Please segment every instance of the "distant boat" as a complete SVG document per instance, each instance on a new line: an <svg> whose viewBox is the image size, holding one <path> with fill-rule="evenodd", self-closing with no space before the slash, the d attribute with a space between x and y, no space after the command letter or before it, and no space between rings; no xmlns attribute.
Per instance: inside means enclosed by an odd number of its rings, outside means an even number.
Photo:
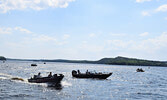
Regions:
<svg viewBox="0 0 167 100"><path fill-rule="evenodd" d="M111 73L92 73L87 71L86 73L80 73L79 69L77 74L77 71L73 70L72 72L72 76L76 78L94 78L101 79L105 79L112 75L112 71Z"/></svg>
<svg viewBox="0 0 167 100"><path fill-rule="evenodd" d="M37 64L31 64L31 66L37 66Z"/></svg>
<svg viewBox="0 0 167 100"><path fill-rule="evenodd" d="M138 72L146 72L141 68L142 69L139 68L135 70Z"/></svg>
<svg viewBox="0 0 167 100"><path fill-rule="evenodd" d="M57 75L57 74L52 75L54 76L42 77L41 76L39 77L38 75L34 75L33 79L32 76L29 80L28 78L28 82L33 83L52 83L56 84L60 83L63 78L64 78L64 75L62 74Z"/></svg>

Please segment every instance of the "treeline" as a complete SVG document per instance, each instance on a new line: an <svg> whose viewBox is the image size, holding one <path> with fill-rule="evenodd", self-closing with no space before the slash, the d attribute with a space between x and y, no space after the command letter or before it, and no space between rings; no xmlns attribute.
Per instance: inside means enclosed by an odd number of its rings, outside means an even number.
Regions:
<svg viewBox="0 0 167 100"><path fill-rule="evenodd" d="M6 60L6 58L2 56L0 56L0 60Z"/></svg>
<svg viewBox="0 0 167 100"><path fill-rule="evenodd" d="M141 59L128 58L124 57L118 57L114 58L104 58L98 61L97 62L97 63L102 64L107 64L122 65L130 65L145 66L167 66L167 63L166 62L158 61L143 60Z"/></svg>
<svg viewBox="0 0 167 100"><path fill-rule="evenodd" d="M62 59L50 60L41 59L39 60L35 60L31 59L33 60L29 59L30 60L22 59L9 59L9 58L6 60L10 60L25 61L32 61L47 62L58 62L73 63L82 63L97 64L102 64L117 65L129 65L144 66L163 66L167 67L167 62L159 61L144 60L142 59L129 58L123 57L117 56L119 57L113 58L104 58L97 61L80 60L66 60Z"/></svg>
<svg viewBox="0 0 167 100"><path fill-rule="evenodd" d="M167 62L157 61L144 60L140 59L129 58L123 57L117 56L119 57L113 58L104 58L97 61L80 60L61 60L63 59L55 60L42 60L40 61L49 62L59 62L74 63L85 63L98 64L102 64L117 65L129 65L144 66L167 66Z"/></svg>

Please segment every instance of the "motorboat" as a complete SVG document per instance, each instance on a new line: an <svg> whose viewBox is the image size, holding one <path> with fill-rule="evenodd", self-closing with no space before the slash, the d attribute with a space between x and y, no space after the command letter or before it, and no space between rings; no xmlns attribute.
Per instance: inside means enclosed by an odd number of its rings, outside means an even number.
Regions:
<svg viewBox="0 0 167 100"><path fill-rule="evenodd" d="M34 75L33 79L32 76L29 80L28 78L28 82L35 83L60 83L61 81L64 77L64 75L62 74L57 74L59 75L55 74L52 76L42 77L38 74L39 75Z"/></svg>
<svg viewBox="0 0 167 100"><path fill-rule="evenodd" d="M141 68L136 69L137 72L143 72L145 71Z"/></svg>
<svg viewBox="0 0 167 100"><path fill-rule="evenodd" d="M31 66L37 66L37 64L31 64Z"/></svg>
<svg viewBox="0 0 167 100"><path fill-rule="evenodd" d="M72 76L76 78L94 78L101 79L105 79L112 75L112 72L108 73L104 73L98 72L100 73L93 72L95 73L91 72L88 72L88 71L85 73L80 73L79 69L78 71L74 70L72 72Z"/></svg>

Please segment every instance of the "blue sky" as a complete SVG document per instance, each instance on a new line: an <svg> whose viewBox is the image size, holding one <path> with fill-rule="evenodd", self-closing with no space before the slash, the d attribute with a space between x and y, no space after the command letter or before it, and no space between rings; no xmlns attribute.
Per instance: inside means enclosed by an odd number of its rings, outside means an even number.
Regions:
<svg viewBox="0 0 167 100"><path fill-rule="evenodd" d="M38 59L81 59L96 60L100 59L104 57L111 57L122 56L136 58L155 60L167 60L167 2L164 0L0 0L0 51L2 56L13 58Z"/></svg>

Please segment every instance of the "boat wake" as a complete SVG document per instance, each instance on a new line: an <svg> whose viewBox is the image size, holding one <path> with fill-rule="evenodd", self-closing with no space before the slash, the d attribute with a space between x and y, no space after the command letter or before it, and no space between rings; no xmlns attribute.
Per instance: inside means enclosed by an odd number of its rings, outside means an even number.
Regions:
<svg viewBox="0 0 167 100"><path fill-rule="evenodd" d="M24 83L33 85L37 85L40 86L38 85L45 87L47 87L47 84L43 83L37 84L39 83L29 83L28 80L20 77L14 76L8 74L2 73L0 73L0 80L11 80L11 81Z"/></svg>
<svg viewBox="0 0 167 100"><path fill-rule="evenodd" d="M10 79L13 80L24 81L24 79L22 78L17 77L14 77Z"/></svg>
<svg viewBox="0 0 167 100"><path fill-rule="evenodd" d="M72 84L66 81L63 81L59 84L54 84L40 83L29 83L28 80L23 78L11 75L4 73L0 73L0 80L10 80L16 82L26 83L32 85L36 85L44 87L48 87L53 88L57 90L61 90L63 87L67 87L72 86Z"/></svg>
<svg viewBox="0 0 167 100"><path fill-rule="evenodd" d="M6 79L19 81L25 81L25 79L15 76L9 75L10 74L0 73L0 79Z"/></svg>
<svg viewBox="0 0 167 100"><path fill-rule="evenodd" d="M61 81L62 85L68 87L68 86L72 86L72 84L67 82L68 81L62 81L62 83Z"/></svg>
<svg viewBox="0 0 167 100"><path fill-rule="evenodd" d="M6 78L5 79L12 77L12 75L9 75L4 73L0 73L0 79Z"/></svg>

